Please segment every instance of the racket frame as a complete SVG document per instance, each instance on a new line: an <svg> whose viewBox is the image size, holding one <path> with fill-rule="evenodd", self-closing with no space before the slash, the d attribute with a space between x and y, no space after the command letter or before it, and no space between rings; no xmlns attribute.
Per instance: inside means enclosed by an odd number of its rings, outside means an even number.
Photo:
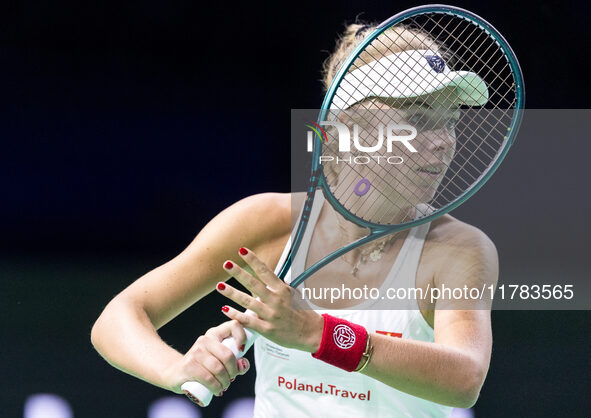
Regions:
<svg viewBox="0 0 591 418"><path fill-rule="evenodd" d="M295 288L310 276L332 261L353 249L376 239L429 222L453 210L463 203L481 188L495 172L511 147L521 124L525 102L525 92L522 71L515 54L503 36L488 22L474 13L458 7L438 4L414 7L395 15L383 22L357 46L344 62L335 76L324 98L318 120L324 121L330 109L330 105L341 81L355 61L370 43L389 28L407 19L427 13L439 13L462 17L489 33L501 48L508 59L515 85L515 113L508 128L508 135L504 138L507 142L495 157L486 171L457 198L428 215L405 223L389 226L372 223L358 217L345 209L331 193L319 161L320 159L321 139L315 134L312 158L312 173L300 221L293 237L291 249L277 277L284 279L291 266L293 259L292 255L296 253L302 241L312 209L316 189L320 187L326 199L339 214L363 227L369 229L370 233L326 256L291 281L290 285Z"/></svg>

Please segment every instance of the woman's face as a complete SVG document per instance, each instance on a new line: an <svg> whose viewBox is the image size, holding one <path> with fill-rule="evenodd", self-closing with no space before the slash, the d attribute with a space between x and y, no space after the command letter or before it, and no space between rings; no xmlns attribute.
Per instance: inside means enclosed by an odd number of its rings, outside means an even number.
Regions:
<svg viewBox="0 0 591 418"><path fill-rule="evenodd" d="M426 100L413 99L407 103L380 99L370 99L356 105L347 112L347 124L357 124L359 143L363 146L375 145L382 129L383 146L375 152L360 152L352 145L352 155L357 157L366 156L370 157L369 163L339 167L338 184L337 188L344 197L356 183L356 179L367 179L371 185L369 192L363 196L366 200L381 202L371 204L371 211L375 212L363 218L377 220L384 223L397 212L410 210L420 203L426 203L432 200L454 156L456 144L455 125L460 116L460 110L447 99L448 95L442 94ZM406 125L408 129L390 130L393 136L407 135L411 133L409 125L416 129L416 137L407 141L392 140L388 141L388 124ZM390 151L386 144L391 144Z"/></svg>

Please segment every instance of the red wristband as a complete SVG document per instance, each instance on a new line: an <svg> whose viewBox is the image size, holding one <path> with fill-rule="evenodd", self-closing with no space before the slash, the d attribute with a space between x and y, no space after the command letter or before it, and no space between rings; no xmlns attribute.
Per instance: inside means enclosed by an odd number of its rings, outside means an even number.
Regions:
<svg viewBox="0 0 591 418"><path fill-rule="evenodd" d="M359 364L366 347L367 339L367 331L363 326L352 323L343 319L326 314L323 314L324 320L324 325L321 343L317 352L312 354L313 357L350 372L355 370Z"/></svg>

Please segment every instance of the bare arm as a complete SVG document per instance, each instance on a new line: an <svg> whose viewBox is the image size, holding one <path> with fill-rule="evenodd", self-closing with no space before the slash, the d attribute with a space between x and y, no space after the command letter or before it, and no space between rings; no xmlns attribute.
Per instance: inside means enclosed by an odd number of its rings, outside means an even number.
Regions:
<svg viewBox="0 0 591 418"><path fill-rule="evenodd" d="M394 338L376 334L371 335L375 353L363 373L401 391L438 403L452 406L469 407L475 403L487 372L490 359L492 340L490 324L490 304L488 300L449 301L439 300L436 305L434 323L435 343ZM291 296L287 287L251 253L245 257L257 275L258 279L237 268L230 270L239 281L261 299L257 300L229 286L221 293L242 306L254 310L259 318L245 315L231 307L226 315L281 345L311 352L317 351L322 336L323 320L317 313L307 310L293 310L290 305ZM498 272L496 250L490 241L480 232L470 228L464 237L459 232L455 243L448 243L454 254L443 253L443 263L434 280L436 286L459 287L479 287L496 283Z"/></svg>
<svg viewBox="0 0 591 418"><path fill-rule="evenodd" d="M371 338L375 349L370 363L363 373L399 390L435 402L446 405L465 408L471 407L476 401L488 369L490 354L490 330L486 329L490 321L488 311L444 311L438 321L438 327L444 323L445 330L439 332L435 343L388 337L380 334L372 334Z"/></svg>
<svg viewBox="0 0 591 418"><path fill-rule="evenodd" d="M441 299L437 301L434 319L435 343L430 343L404 339L392 338L377 334L372 334L375 350L371 361L364 373L400 390L438 403L460 407L470 407L476 402L487 373L491 355L492 337L490 318L490 300L486 297L477 300L465 299L459 300ZM481 290L483 286L496 285L498 276L498 257L494 245L481 231L465 225L446 246L446 250L440 263L443 267L435 274L434 283L436 287L459 288L476 288Z"/></svg>
<svg viewBox="0 0 591 418"><path fill-rule="evenodd" d="M225 337L232 335L239 341L244 341L244 334L241 326L234 322L218 327L200 338L188 353L182 354L166 344L158 335L157 330L201 298L212 291L217 282L227 280L229 276L221 267L223 261L234 255L240 245L251 245L259 249L269 263L275 261L276 247L283 245L282 241L289 232L289 202L284 195L266 194L249 197L239 202L219 214L202 230L188 248L175 258L138 279L113 299L106 307L94 325L91 336L92 342L99 353L113 366L160 387L180 393L180 385L186 380L196 380L202 382L214 393L218 393L229 384L230 379L241 371L230 350L218 343Z"/></svg>

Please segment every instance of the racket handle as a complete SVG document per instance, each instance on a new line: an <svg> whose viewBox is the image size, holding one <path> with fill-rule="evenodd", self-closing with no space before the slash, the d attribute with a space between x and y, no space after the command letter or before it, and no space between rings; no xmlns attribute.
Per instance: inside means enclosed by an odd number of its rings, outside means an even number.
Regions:
<svg viewBox="0 0 591 418"><path fill-rule="evenodd" d="M205 386L198 382L194 381L189 381L181 384L181 390L183 390L188 398L199 406L204 407L208 406L214 395ZM259 335L255 332L245 328L246 340L245 346L243 351L240 351L233 337L226 338L222 342L222 344L229 348L237 359L242 358L252 345L258 336ZM248 314L253 314L249 311L247 311Z"/></svg>

